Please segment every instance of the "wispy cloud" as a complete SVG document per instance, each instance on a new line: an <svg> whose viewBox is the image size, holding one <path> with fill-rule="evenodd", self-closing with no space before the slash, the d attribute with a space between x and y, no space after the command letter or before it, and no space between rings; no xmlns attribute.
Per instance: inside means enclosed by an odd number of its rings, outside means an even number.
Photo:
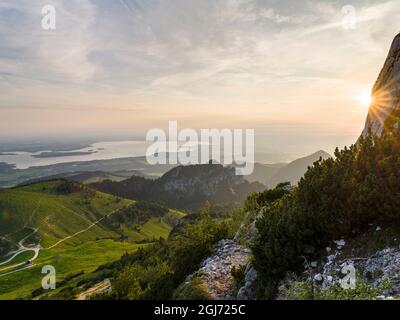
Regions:
<svg viewBox="0 0 400 320"><path fill-rule="evenodd" d="M263 18L270 20L279 24L285 23L298 25L312 22L318 19L316 16L310 15L283 15L277 12L272 8L266 8L261 10L260 15Z"/></svg>
<svg viewBox="0 0 400 320"><path fill-rule="evenodd" d="M110 110L108 124L118 128L120 119L115 110L132 110L132 118L124 117L135 126L148 127L153 125L154 115L172 116L178 114L187 120L187 125L203 120L214 121L213 113L232 115L230 122L240 124L242 110L257 123L261 119L270 122L285 119L300 123L323 117L331 119L328 130L340 130L334 121L348 111L358 90L374 81L393 37L399 29L400 9L396 1L368 0L337 1L213 0L47 0L45 4L53 4L57 11L57 30L50 32L40 29L42 0L0 0L0 108L8 106L7 117L0 117L0 130L19 130L17 126L11 127L7 123L18 121L19 113L12 114L11 106L17 106L37 115L40 107L60 109L71 112L71 118L77 119L76 110ZM357 15L357 27L353 30L342 29L343 5L353 4ZM72 124L57 118L62 128L82 129L87 119L82 116ZM362 127L365 110L357 109L357 122ZM134 118L138 105L141 111L140 117ZM349 125L355 133L360 129Z"/></svg>
<svg viewBox="0 0 400 320"><path fill-rule="evenodd" d="M382 24L382 20L386 17L399 12L398 1L390 1L371 5L354 7L351 5L347 5L345 6L354 8L354 17L355 27L359 26L360 28L365 23L376 21L380 21ZM323 6L324 11L328 11L331 15L331 21L323 24L314 26L306 30L306 34L308 34L334 29L343 29L343 24L344 14L346 14L345 10L338 11L334 6ZM341 8L344 9L345 5Z"/></svg>

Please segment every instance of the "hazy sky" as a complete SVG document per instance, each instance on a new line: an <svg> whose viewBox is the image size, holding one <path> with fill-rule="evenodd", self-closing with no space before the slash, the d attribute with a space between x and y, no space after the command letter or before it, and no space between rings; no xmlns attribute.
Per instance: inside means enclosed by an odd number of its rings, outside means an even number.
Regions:
<svg viewBox="0 0 400 320"><path fill-rule="evenodd" d="M64 0L0 0L0 136L27 135L96 134L144 133L150 128L167 126L167 120L178 120L182 127L205 128L254 128L264 144L281 149L299 147L304 141L304 148L328 148L353 142L362 131L368 108L365 100L383 64L393 37L400 31L400 8L398 0L303 1L299 0ZM57 29L49 32L41 28L42 6L53 4L57 11ZM352 5L356 11L355 29L343 28L344 5Z"/></svg>

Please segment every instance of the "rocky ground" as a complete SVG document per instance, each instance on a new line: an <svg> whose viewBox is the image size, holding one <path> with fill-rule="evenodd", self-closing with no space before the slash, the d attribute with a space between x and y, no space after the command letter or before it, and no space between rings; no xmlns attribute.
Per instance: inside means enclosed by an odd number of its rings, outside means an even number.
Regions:
<svg viewBox="0 0 400 320"><path fill-rule="evenodd" d="M375 299L383 299L387 300L400 298L400 247L388 247L382 250L377 251L372 254L364 256L355 256L347 253L352 251L351 244L349 244L343 239L333 241L332 247L326 247L327 254L326 258L321 261L314 261L306 263L304 273L306 282L320 288L325 289L338 284L342 286L347 285L350 289L360 281L374 288L378 289L379 294ZM298 277L289 274L288 277L280 283L281 288L289 288L294 282L299 281ZM283 289L278 295L277 299L285 299L286 289ZM354 276L350 277L350 270L354 270Z"/></svg>
<svg viewBox="0 0 400 320"><path fill-rule="evenodd" d="M202 289L214 300L234 299L232 291L233 279L231 272L233 268L239 268L248 264L251 253L249 249L236 244L233 240L221 240L216 246L214 254L203 261L200 266L200 269L186 279L186 283L190 282L195 277L200 279L202 284L201 285Z"/></svg>
<svg viewBox="0 0 400 320"><path fill-rule="evenodd" d="M105 279L105 280L97 284L93 287L78 295L76 299L77 300L88 300L93 297L97 295L111 292L112 288L111 282L109 279Z"/></svg>
<svg viewBox="0 0 400 320"><path fill-rule="evenodd" d="M256 290L255 286L257 279L257 273L253 266L249 263L248 263L245 270L245 283L243 287L239 290L237 295L236 300L252 300L256 299Z"/></svg>
<svg viewBox="0 0 400 320"><path fill-rule="evenodd" d="M390 281L390 288L383 290L382 295L376 298L384 299L387 298L400 297L400 248L387 248L377 252L369 257L356 257L341 259L340 249L328 256L327 261L323 266L323 272L314 276L314 279L322 284L325 288L333 284L338 283L343 279L342 269L349 266L355 268L356 272L356 276L369 284L375 288L379 288L384 285L385 281Z"/></svg>

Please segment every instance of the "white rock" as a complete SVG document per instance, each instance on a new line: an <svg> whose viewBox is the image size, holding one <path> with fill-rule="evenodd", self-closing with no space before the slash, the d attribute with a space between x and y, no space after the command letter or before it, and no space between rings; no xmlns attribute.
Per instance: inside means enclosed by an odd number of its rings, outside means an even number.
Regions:
<svg viewBox="0 0 400 320"><path fill-rule="evenodd" d="M382 228L378 226L376 229L377 233L378 232L382 230Z"/></svg>
<svg viewBox="0 0 400 320"><path fill-rule="evenodd" d="M346 245L346 241L342 239L341 240L337 240L333 242L339 247L342 247Z"/></svg>
<svg viewBox="0 0 400 320"><path fill-rule="evenodd" d="M323 278L321 274L318 274L314 276L314 280L319 282L323 280Z"/></svg>
<svg viewBox="0 0 400 320"><path fill-rule="evenodd" d="M327 258L329 263L333 262L336 257L336 255L329 255Z"/></svg>
<svg viewBox="0 0 400 320"><path fill-rule="evenodd" d="M318 262L317 261L313 261L312 263L311 261L311 266L312 268L316 268L318 266Z"/></svg>
<svg viewBox="0 0 400 320"><path fill-rule="evenodd" d="M328 253L330 253L332 249L330 247L326 247L327 254Z"/></svg>

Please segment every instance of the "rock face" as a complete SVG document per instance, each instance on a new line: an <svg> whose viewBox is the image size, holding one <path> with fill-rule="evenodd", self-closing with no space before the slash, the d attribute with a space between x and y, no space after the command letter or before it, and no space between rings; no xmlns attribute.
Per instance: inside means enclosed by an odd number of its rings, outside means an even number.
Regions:
<svg viewBox="0 0 400 320"><path fill-rule="evenodd" d="M288 273L285 279L280 281L278 293L275 299L282 300L287 299L289 291L293 289L298 281L303 281L309 286L313 285L316 288L324 290L337 285L350 290L357 287L357 282L361 281L371 287L377 289L377 295L374 299L385 300L400 299L400 251L399 247L393 247L380 250L369 256L356 257L348 254L351 249L351 245L347 244L345 240L336 240L332 247L326 247L327 257L316 264L312 263L310 264L306 263L303 276Z"/></svg>
<svg viewBox="0 0 400 320"><path fill-rule="evenodd" d="M241 176L237 176L234 168L227 167L217 164L208 164L204 165L199 165L181 166L174 168L165 174L160 178L155 180L151 180L139 177L135 177L119 182L104 181L104 182L90 185L97 190L130 199L139 200L154 201L172 207L179 209L186 209L195 211L202 207L207 200L216 205L221 205L230 204L243 201L250 193L265 190L265 186L257 182L250 183Z"/></svg>
<svg viewBox="0 0 400 320"><path fill-rule="evenodd" d="M384 127L385 120L391 115L393 111L400 109L400 34L395 37L384 66L372 91L373 98L373 102L371 105L365 127L362 135L366 136L370 129L372 134L381 135Z"/></svg>
<svg viewBox="0 0 400 320"><path fill-rule="evenodd" d="M357 275L373 287L378 288L383 285L386 280L390 280L390 289L385 289L380 298L396 297L400 297L400 250L397 248L387 248L377 252L369 258L356 258L340 259L341 253L339 247L332 255L327 257L327 261L323 268L320 281L322 282L322 286L326 288L335 283L340 283L340 281L344 276L340 271L346 266L352 266L355 268Z"/></svg>
<svg viewBox="0 0 400 320"><path fill-rule="evenodd" d="M254 300L256 297L256 290L255 286L257 278L257 273L253 266L249 263L248 263L245 270L245 284L238 292L236 299L239 300Z"/></svg>
<svg viewBox="0 0 400 320"><path fill-rule="evenodd" d="M203 289L212 299L217 300L233 299L232 294L232 290L233 278L231 274L232 269L247 265L251 254L250 250L238 245L233 240L221 240L216 246L214 254L206 259L201 264L200 269L186 279L186 282L190 282L193 278L197 277L201 279Z"/></svg>
<svg viewBox="0 0 400 320"><path fill-rule="evenodd" d="M369 259L365 261L362 266L363 270L363 276L366 278L371 278L374 286L380 286L386 279L390 279L391 283L391 288L385 291L386 295L395 296L400 296L400 250L392 248L388 248L379 252Z"/></svg>
<svg viewBox="0 0 400 320"><path fill-rule="evenodd" d="M266 187L259 183L250 183L241 176L237 176L234 168L226 168L219 164L207 164L209 165L186 166L182 166L174 168L157 181L153 188L154 193L164 197L164 202L170 205L179 206L183 203L186 206L196 204L201 207L207 199L214 204L222 204L235 202L244 200L249 193L263 190Z"/></svg>
<svg viewBox="0 0 400 320"><path fill-rule="evenodd" d="M105 280L97 284L93 287L78 295L76 299L77 300L88 300L93 297L97 295L108 293L112 292L112 287L111 282L109 279L105 279Z"/></svg>

